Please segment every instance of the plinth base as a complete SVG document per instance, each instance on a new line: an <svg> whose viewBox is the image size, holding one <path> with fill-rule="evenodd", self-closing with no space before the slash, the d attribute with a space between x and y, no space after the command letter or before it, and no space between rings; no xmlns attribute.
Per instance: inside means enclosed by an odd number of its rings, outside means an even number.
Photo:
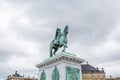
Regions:
<svg viewBox="0 0 120 80"><path fill-rule="evenodd" d="M81 67L81 63L84 62L84 59L79 58L75 57L77 56L70 53L64 52L62 52L48 59L37 65L37 66L39 69L39 79L37 80L82 80Z"/></svg>

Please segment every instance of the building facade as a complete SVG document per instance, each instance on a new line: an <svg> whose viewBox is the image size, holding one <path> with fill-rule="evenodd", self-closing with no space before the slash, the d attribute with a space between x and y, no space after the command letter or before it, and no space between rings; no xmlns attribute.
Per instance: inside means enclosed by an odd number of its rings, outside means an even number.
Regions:
<svg viewBox="0 0 120 80"><path fill-rule="evenodd" d="M106 78L105 73L103 69L101 70L97 69L99 68L94 68L94 67L88 64L82 64L81 68L82 66L82 76L83 80L106 80Z"/></svg>
<svg viewBox="0 0 120 80"><path fill-rule="evenodd" d="M28 77L28 78L25 77L20 75L20 74L17 73L17 71L15 71L15 74L11 75L8 76L6 80L38 80L33 77L33 78Z"/></svg>

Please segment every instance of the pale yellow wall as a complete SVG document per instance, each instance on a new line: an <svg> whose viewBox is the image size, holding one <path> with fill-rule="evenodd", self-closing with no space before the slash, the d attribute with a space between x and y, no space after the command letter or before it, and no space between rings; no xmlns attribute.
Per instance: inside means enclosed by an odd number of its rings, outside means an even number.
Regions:
<svg viewBox="0 0 120 80"><path fill-rule="evenodd" d="M105 74L103 73L94 73L90 74L86 73L88 74L82 74L82 76L83 80L106 80Z"/></svg>
<svg viewBox="0 0 120 80"><path fill-rule="evenodd" d="M11 80L36 80L33 78L24 78L16 77L12 77L8 79Z"/></svg>

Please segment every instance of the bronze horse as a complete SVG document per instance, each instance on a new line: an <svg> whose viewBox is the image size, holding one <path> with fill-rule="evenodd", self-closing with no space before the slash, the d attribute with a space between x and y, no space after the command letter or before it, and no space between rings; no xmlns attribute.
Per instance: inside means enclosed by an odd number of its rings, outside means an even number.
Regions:
<svg viewBox="0 0 120 80"><path fill-rule="evenodd" d="M63 31L63 33L61 33L61 29L59 28L56 29L56 34L54 39L50 44L50 56L51 58L54 54L55 56L56 51L60 48L63 47L62 53L63 52L65 51L65 48L67 48L67 41L68 43L67 38L68 30L68 26L67 24ZM54 48L54 52L53 50Z"/></svg>

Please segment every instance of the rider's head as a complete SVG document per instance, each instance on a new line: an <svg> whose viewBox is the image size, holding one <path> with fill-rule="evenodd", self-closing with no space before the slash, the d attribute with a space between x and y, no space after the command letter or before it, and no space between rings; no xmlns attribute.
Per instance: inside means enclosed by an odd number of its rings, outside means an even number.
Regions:
<svg viewBox="0 0 120 80"><path fill-rule="evenodd" d="M59 28L57 28L57 31L61 31L61 29Z"/></svg>

